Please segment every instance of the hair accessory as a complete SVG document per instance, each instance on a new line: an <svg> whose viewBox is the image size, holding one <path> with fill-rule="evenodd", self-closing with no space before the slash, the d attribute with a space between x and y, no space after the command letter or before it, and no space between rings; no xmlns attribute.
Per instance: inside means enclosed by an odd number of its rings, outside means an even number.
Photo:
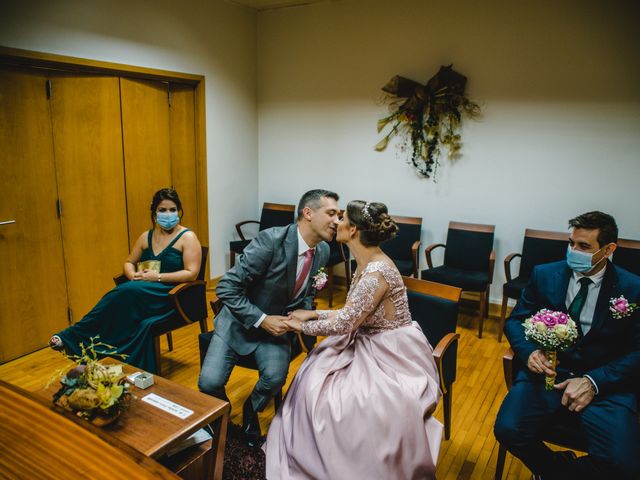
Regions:
<svg viewBox="0 0 640 480"><path fill-rule="evenodd" d="M365 218L368 222L372 222L372 217L369 211L370 203L371 202L366 202L364 206L362 208L362 213Z"/></svg>

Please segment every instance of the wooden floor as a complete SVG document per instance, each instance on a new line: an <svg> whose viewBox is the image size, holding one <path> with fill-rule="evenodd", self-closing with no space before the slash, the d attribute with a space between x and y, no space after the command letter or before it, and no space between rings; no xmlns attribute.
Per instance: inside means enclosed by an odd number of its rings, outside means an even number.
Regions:
<svg viewBox="0 0 640 480"><path fill-rule="evenodd" d="M505 341L497 343L497 321L493 319L485 320L484 338L477 338L477 320L471 310L460 314L458 331L461 335L458 357L457 379L453 393L452 433L450 441L443 441L437 472L438 480L467 479L493 479L498 449L492 430L496 414L506 391L503 379L501 359L506 347ZM162 360L163 376L191 388L196 389L199 370L199 359L197 337L199 330L198 325L192 325L174 332L174 351L168 352L165 338L162 344ZM58 353L46 348L0 366L0 378L29 390L36 390L43 387L54 373L69 363ZM241 424L241 407L257 380L257 372L236 367L226 388L232 404L231 421ZM519 461L508 455L503 478L528 480L532 475ZM259 416L262 429L265 433L274 413L272 404ZM302 354L292 362L287 382L287 386L304 359ZM344 301L345 293L343 289L336 292L334 298L334 307L340 306ZM320 296L318 303L318 308L327 308L326 297ZM442 421L442 405L435 411L435 416Z"/></svg>

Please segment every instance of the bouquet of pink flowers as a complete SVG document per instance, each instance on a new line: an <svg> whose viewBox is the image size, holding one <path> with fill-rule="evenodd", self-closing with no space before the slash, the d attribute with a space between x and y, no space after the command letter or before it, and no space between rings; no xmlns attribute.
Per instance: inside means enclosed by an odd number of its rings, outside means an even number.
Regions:
<svg viewBox="0 0 640 480"><path fill-rule="evenodd" d="M525 337L530 340L538 344L544 352L547 358L555 369L557 361L557 352L566 350L574 344L578 337L578 331L575 322L571 319L569 315L563 312L542 309L531 317L526 319L524 323ZM554 376L545 376L545 387L548 391L553 389L555 378Z"/></svg>

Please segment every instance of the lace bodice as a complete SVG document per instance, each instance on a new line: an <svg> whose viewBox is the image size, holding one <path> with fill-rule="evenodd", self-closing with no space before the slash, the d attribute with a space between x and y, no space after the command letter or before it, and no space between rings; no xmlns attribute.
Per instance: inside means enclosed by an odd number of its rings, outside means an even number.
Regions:
<svg viewBox="0 0 640 480"><path fill-rule="evenodd" d="M345 306L338 310L318 310L318 320L303 323L302 328L303 333L310 335L337 335L346 334L356 330L366 333L375 333L379 331L394 329L411 323L411 316L409 311L406 290L401 275L395 267L380 261L368 263L357 279L355 278L348 293Z"/></svg>

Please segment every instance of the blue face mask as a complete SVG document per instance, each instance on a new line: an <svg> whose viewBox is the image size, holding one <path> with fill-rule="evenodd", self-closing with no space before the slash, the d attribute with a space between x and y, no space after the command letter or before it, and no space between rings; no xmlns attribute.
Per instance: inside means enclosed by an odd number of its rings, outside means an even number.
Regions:
<svg viewBox="0 0 640 480"><path fill-rule="evenodd" d="M594 266L592 263L592 257L601 250L601 249L596 252L592 253L588 253L572 249L569 245L568 247L566 260L569 268L577 272L583 273L587 272L591 270L599 263L607 257L604 257L598 261Z"/></svg>
<svg viewBox="0 0 640 480"><path fill-rule="evenodd" d="M179 220L178 213L176 212L158 212L156 215L156 220L159 225L166 230L170 230L178 224Z"/></svg>

